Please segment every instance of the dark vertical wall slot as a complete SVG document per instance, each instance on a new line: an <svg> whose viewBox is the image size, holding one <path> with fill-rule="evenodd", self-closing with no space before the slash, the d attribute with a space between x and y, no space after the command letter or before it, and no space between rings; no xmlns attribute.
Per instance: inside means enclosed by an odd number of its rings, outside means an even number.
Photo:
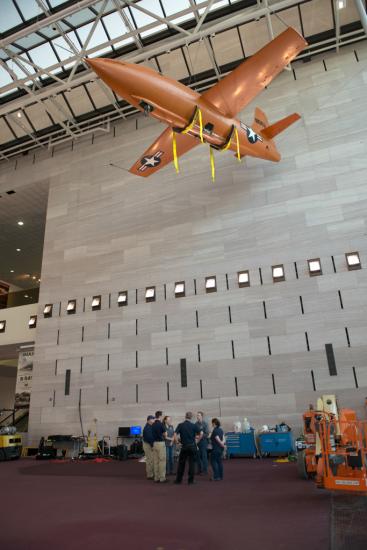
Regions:
<svg viewBox="0 0 367 550"><path fill-rule="evenodd" d="M266 305L265 301L262 302L263 306L264 318L267 319L267 314Z"/></svg>
<svg viewBox="0 0 367 550"><path fill-rule="evenodd" d="M60 300L59 307L59 316L61 316L61 302Z"/></svg>
<svg viewBox="0 0 367 550"><path fill-rule="evenodd" d="M197 294L197 290L196 279L194 279L194 294L196 295Z"/></svg>
<svg viewBox="0 0 367 550"><path fill-rule="evenodd" d="M138 351L136 351L136 368L138 368Z"/></svg>
<svg viewBox="0 0 367 550"><path fill-rule="evenodd" d="M170 401L170 391L169 382L167 382L167 401Z"/></svg>
<svg viewBox="0 0 367 550"><path fill-rule="evenodd" d="M294 264L295 274L297 279L299 278L297 264L295 261Z"/></svg>
<svg viewBox="0 0 367 550"><path fill-rule="evenodd" d="M111 308L111 293L109 293L109 308Z"/></svg>
<svg viewBox="0 0 367 550"><path fill-rule="evenodd" d="M311 374L312 382L313 390L316 391L316 386L315 381L314 372L315 371L311 370Z"/></svg>
<svg viewBox="0 0 367 550"><path fill-rule="evenodd" d="M272 374L272 381L273 389L273 393L276 394L276 391L275 378L274 374Z"/></svg>
<svg viewBox="0 0 367 550"><path fill-rule="evenodd" d="M138 384L136 384L136 403L138 403L139 399L139 395Z"/></svg>
<svg viewBox="0 0 367 550"><path fill-rule="evenodd" d="M237 377L234 378L235 384L235 390L236 396L240 395L238 393L238 382Z"/></svg>
<svg viewBox="0 0 367 550"><path fill-rule="evenodd" d="M65 373L65 389L64 394L66 395L70 395L70 383L71 373L70 369L67 369Z"/></svg>
<svg viewBox="0 0 367 550"><path fill-rule="evenodd" d="M135 328L135 332L137 336L138 334L138 319L136 319Z"/></svg>
<svg viewBox="0 0 367 550"><path fill-rule="evenodd" d="M168 347L166 347L166 365L170 364L169 363L168 351Z"/></svg>
<svg viewBox="0 0 367 550"><path fill-rule="evenodd" d="M111 370L110 369L110 354L107 354L107 371Z"/></svg>
<svg viewBox="0 0 367 550"><path fill-rule="evenodd" d="M340 305L341 309L345 309L344 308L342 297L341 292L342 291L338 290L338 293Z"/></svg>
<svg viewBox="0 0 367 550"><path fill-rule="evenodd" d="M82 330L81 339L82 343L84 340L84 326L82 326Z"/></svg>
<svg viewBox="0 0 367 550"><path fill-rule="evenodd" d="M228 274L224 275L226 276L226 287L228 291L229 289L229 287Z"/></svg>
<svg viewBox="0 0 367 550"><path fill-rule="evenodd" d="M138 289L136 289L136 304L138 304Z"/></svg>
<svg viewBox="0 0 367 550"><path fill-rule="evenodd" d="M106 403L108 406L109 402L109 388L107 385L106 390Z"/></svg>
<svg viewBox="0 0 367 550"><path fill-rule="evenodd" d="M231 306L228 306L229 324L230 323L232 323L231 308Z"/></svg>
<svg viewBox="0 0 367 550"><path fill-rule="evenodd" d="M198 310L195 311L196 321L196 325L197 329L199 327L199 323Z"/></svg>
<svg viewBox="0 0 367 550"><path fill-rule="evenodd" d="M200 380L200 396L202 400L203 397L203 389L202 380Z"/></svg>
<svg viewBox="0 0 367 550"><path fill-rule="evenodd" d="M83 371L83 357L81 357L80 360L80 373L84 372Z"/></svg>
<svg viewBox="0 0 367 550"><path fill-rule="evenodd" d="M58 328L57 333L57 345L59 345L60 337L60 331Z"/></svg>
<svg viewBox="0 0 367 550"><path fill-rule="evenodd" d="M352 367L355 384L355 387L358 388L359 388L357 377L356 370L354 366Z"/></svg>
<svg viewBox="0 0 367 550"><path fill-rule="evenodd" d="M267 337L268 352L270 356L272 354L271 349L270 337L268 336Z"/></svg>
<svg viewBox="0 0 367 550"><path fill-rule="evenodd" d="M186 359L184 358L182 359L180 359L180 371L181 383L181 387L187 387L187 368Z"/></svg>
<svg viewBox="0 0 367 550"><path fill-rule="evenodd" d="M260 284L263 285L262 272L261 268L259 268L259 272Z"/></svg>
<svg viewBox="0 0 367 550"><path fill-rule="evenodd" d="M58 361L56 358L55 363L55 377L57 375Z"/></svg>
<svg viewBox="0 0 367 550"><path fill-rule="evenodd" d="M304 308L302 296L299 296L301 311L303 315L304 313Z"/></svg>
<svg viewBox="0 0 367 550"><path fill-rule="evenodd" d="M200 344L198 344L197 347L198 357L198 361L201 362L201 355Z"/></svg>
<svg viewBox="0 0 367 550"><path fill-rule="evenodd" d="M308 334L309 333L305 332L306 345L307 351L310 351L309 341Z"/></svg>
<svg viewBox="0 0 367 550"><path fill-rule="evenodd" d="M53 407L55 407L55 394L56 394L55 390L53 390Z"/></svg>
<svg viewBox="0 0 367 550"><path fill-rule="evenodd" d="M331 256L333 268L334 273L336 273L336 268L334 256Z"/></svg>
<svg viewBox="0 0 367 550"><path fill-rule="evenodd" d="M325 343L325 348L327 359L329 371L330 376L334 376L337 375L337 371L334 352L333 349L333 345L330 343L326 344Z"/></svg>
<svg viewBox="0 0 367 550"><path fill-rule="evenodd" d="M85 312L85 306L86 300L84 297L83 302L83 312Z"/></svg>
<svg viewBox="0 0 367 550"><path fill-rule="evenodd" d="M235 355L234 342L232 339L231 341L232 357L234 359L235 359Z"/></svg>
<svg viewBox="0 0 367 550"><path fill-rule="evenodd" d="M349 334L348 328L346 326L345 329L346 336L348 347L351 347L350 339Z"/></svg>
<svg viewBox="0 0 367 550"><path fill-rule="evenodd" d="M110 322L108 322L107 334L107 338L110 339Z"/></svg>
<svg viewBox="0 0 367 550"><path fill-rule="evenodd" d="M166 284L164 284L164 299L165 301L167 297L166 288Z"/></svg>
<svg viewBox="0 0 367 550"><path fill-rule="evenodd" d="M168 325L167 314L165 314L165 329L166 333L168 329Z"/></svg>

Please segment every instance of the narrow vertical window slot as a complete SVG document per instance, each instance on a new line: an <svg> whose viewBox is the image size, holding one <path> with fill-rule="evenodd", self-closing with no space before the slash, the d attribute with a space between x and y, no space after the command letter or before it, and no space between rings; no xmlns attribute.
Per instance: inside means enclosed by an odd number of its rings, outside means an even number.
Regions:
<svg viewBox="0 0 367 550"><path fill-rule="evenodd" d="M358 388L359 388L359 384L358 383L356 370L355 366L352 367L355 384L355 387Z"/></svg>
<svg viewBox="0 0 367 550"><path fill-rule="evenodd" d="M312 381L313 391L316 391L316 387L315 380L314 372L315 371L311 370L311 375Z"/></svg>
<svg viewBox="0 0 367 550"><path fill-rule="evenodd" d="M167 382L167 401L170 401L170 391L169 382Z"/></svg>
<svg viewBox="0 0 367 550"><path fill-rule="evenodd" d="M268 353L270 355L272 355L271 348L270 338L271 337L267 336Z"/></svg>
<svg viewBox="0 0 367 550"><path fill-rule="evenodd" d="M107 357L107 371L111 370L110 369L110 355L108 352Z"/></svg>
<svg viewBox="0 0 367 550"><path fill-rule="evenodd" d="M135 328L135 332L137 336L138 334L138 319L136 319Z"/></svg>
<svg viewBox="0 0 367 550"><path fill-rule="evenodd" d="M196 321L196 325L197 329L199 327L199 323L198 310L195 311Z"/></svg>
<svg viewBox="0 0 367 550"><path fill-rule="evenodd" d="M110 322L108 322L107 333L107 338L110 339Z"/></svg>
<svg viewBox="0 0 367 550"><path fill-rule="evenodd" d="M194 279L194 294L197 295L197 290L196 279Z"/></svg>
<svg viewBox="0 0 367 550"><path fill-rule="evenodd" d="M54 373L56 377L57 376L58 362L57 358L55 361L55 369Z"/></svg>
<svg viewBox="0 0 367 550"><path fill-rule="evenodd" d="M180 360L180 371L181 383L181 387L187 387L187 367L186 360L187 359L183 358L181 359Z"/></svg>
<svg viewBox="0 0 367 550"><path fill-rule="evenodd" d="M84 372L83 371L83 357L81 357L80 360L80 373Z"/></svg>
<svg viewBox="0 0 367 550"><path fill-rule="evenodd" d="M275 377L273 373L272 375L272 381L273 389L273 393L276 394L276 390Z"/></svg>
<svg viewBox="0 0 367 550"><path fill-rule="evenodd" d="M305 336L306 344L307 351L310 351L309 341L308 334L309 333L305 332Z"/></svg>
<svg viewBox="0 0 367 550"><path fill-rule="evenodd" d="M164 284L164 299L165 301L167 297L166 288L166 284Z"/></svg>
<svg viewBox="0 0 367 550"><path fill-rule="evenodd" d="M167 346L165 350L166 356L166 365L170 364L169 363L168 351L168 347Z"/></svg>
<svg viewBox="0 0 367 550"><path fill-rule="evenodd" d="M262 272L261 268L259 268L259 272L260 284L263 285Z"/></svg>
<svg viewBox="0 0 367 550"><path fill-rule="evenodd" d="M303 300L302 296L299 296L301 311L302 314L304 314L304 309Z"/></svg>
<svg viewBox="0 0 367 550"><path fill-rule="evenodd" d="M56 392L54 388L53 393L53 407L55 407L55 400Z"/></svg>
<svg viewBox="0 0 367 550"><path fill-rule="evenodd" d="M234 378L235 384L235 391L237 398L239 394L238 393L238 382L237 377Z"/></svg>
<svg viewBox="0 0 367 550"><path fill-rule="evenodd" d="M109 388L107 385L106 390L106 403L108 406L109 402Z"/></svg>
<svg viewBox="0 0 367 550"><path fill-rule="evenodd" d="M136 403L138 403L139 399L139 397L138 384L136 384Z"/></svg>
<svg viewBox="0 0 367 550"><path fill-rule="evenodd" d="M70 388L71 370L69 369L68 368L65 372L65 385L64 394L65 396L70 395Z"/></svg>
<svg viewBox="0 0 367 550"><path fill-rule="evenodd" d="M82 326L81 343L82 342L84 342L84 326Z"/></svg>
<svg viewBox="0 0 367 550"><path fill-rule="evenodd" d="M346 336L348 347L351 347L350 339L349 334L348 328L346 326L345 329Z"/></svg>
<svg viewBox="0 0 367 550"><path fill-rule="evenodd" d="M136 289L136 304L138 304L138 289Z"/></svg>
<svg viewBox="0 0 367 550"><path fill-rule="evenodd" d="M84 297L83 302L83 312L85 312L85 306L86 300Z"/></svg>
<svg viewBox="0 0 367 550"><path fill-rule="evenodd" d="M299 278L297 264L295 261L294 264L295 274L297 279Z"/></svg>
<svg viewBox="0 0 367 550"><path fill-rule="evenodd" d="M232 357L234 359L235 359L235 355L234 342L232 339L231 341Z"/></svg>
<svg viewBox="0 0 367 550"><path fill-rule="evenodd" d="M168 329L168 323L167 314L165 314L165 330L167 333Z"/></svg>
<svg viewBox="0 0 367 550"><path fill-rule="evenodd" d="M138 368L138 352L136 349L136 368Z"/></svg>
<svg viewBox="0 0 367 550"><path fill-rule="evenodd" d="M342 291L338 290L338 293L340 305L341 309L345 309L344 308L342 297L341 292Z"/></svg>
<svg viewBox="0 0 367 550"><path fill-rule="evenodd" d="M329 344L325 344L325 350L327 358L328 365L329 371L330 376L335 376L337 375L337 371L333 346L331 343L327 343Z"/></svg>
<svg viewBox="0 0 367 550"><path fill-rule="evenodd" d="M229 324L230 323L232 323L231 308L231 306L228 306Z"/></svg>
<svg viewBox="0 0 367 550"><path fill-rule="evenodd" d="M334 256L331 256L333 268L334 273L336 273L336 268Z"/></svg>
<svg viewBox="0 0 367 550"><path fill-rule="evenodd" d="M263 306L264 318L267 319L267 312L266 305L265 301L262 302Z"/></svg>
<svg viewBox="0 0 367 550"><path fill-rule="evenodd" d="M201 357L200 344L197 345L198 358L198 362L201 362Z"/></svg>
<svg viewBox="0 0 367 550"><path fill-rule="evenodd" d="M228 274L224 275L226 276L226 287L228 291L229 289L229 287Z"/></svg>
<svg viewBox="0 0 367 550"><path fill-rule="evenodd" d="M202 380L200 380L200 396L202 400L203 397L203 389Z"/></svg>
<svg viewBox="0 0 367 550"><path fill-rule="evenodd" d="M58 328L57 333L57 345L59 345L60 337L60 331Z"/></svg>

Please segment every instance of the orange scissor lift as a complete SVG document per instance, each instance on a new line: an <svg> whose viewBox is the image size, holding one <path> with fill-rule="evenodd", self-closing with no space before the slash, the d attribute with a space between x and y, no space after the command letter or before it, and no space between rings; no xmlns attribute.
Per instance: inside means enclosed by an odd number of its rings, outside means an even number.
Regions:
<svg viewBox="0 0 367 550"><path fill-rule="evenodd" d="M316 411L310 405L310 409L303 414L303 438L296 441L298 456L298 464L301 475L306 478L314 478L318 486L332 490L339 490L362 493L367 493L367 422L358 420L355 411L348 409L338 409L335 395L326 395L318 399Z"/></svg>

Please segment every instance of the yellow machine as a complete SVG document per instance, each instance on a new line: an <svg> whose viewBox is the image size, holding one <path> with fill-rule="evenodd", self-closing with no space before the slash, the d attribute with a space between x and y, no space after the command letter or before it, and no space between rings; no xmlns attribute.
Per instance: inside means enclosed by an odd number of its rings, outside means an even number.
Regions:
<svg viewBox="0 0 367 550"><path fill-rule="evenodd" d="M0 461L10 460L14 459L18 459L21 455L22 451L22 437L18 434L16 434L16 427L4 427L0 429Z"/></svg>

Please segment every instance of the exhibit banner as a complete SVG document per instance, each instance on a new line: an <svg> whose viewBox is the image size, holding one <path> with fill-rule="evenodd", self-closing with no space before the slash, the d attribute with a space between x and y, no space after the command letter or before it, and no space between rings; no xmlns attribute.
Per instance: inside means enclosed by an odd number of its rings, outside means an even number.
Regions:
<svg viewBox="0 0 367 550"><path fill-rule="evenodd" d="M31 390L32 386L33 362L34 350L27 351L20 351L18 359L18 365L16 386L15 401L16 416L17 420L27 416L29 412ZM27 431L28 426L25 424L21 431Z"/></svg>

